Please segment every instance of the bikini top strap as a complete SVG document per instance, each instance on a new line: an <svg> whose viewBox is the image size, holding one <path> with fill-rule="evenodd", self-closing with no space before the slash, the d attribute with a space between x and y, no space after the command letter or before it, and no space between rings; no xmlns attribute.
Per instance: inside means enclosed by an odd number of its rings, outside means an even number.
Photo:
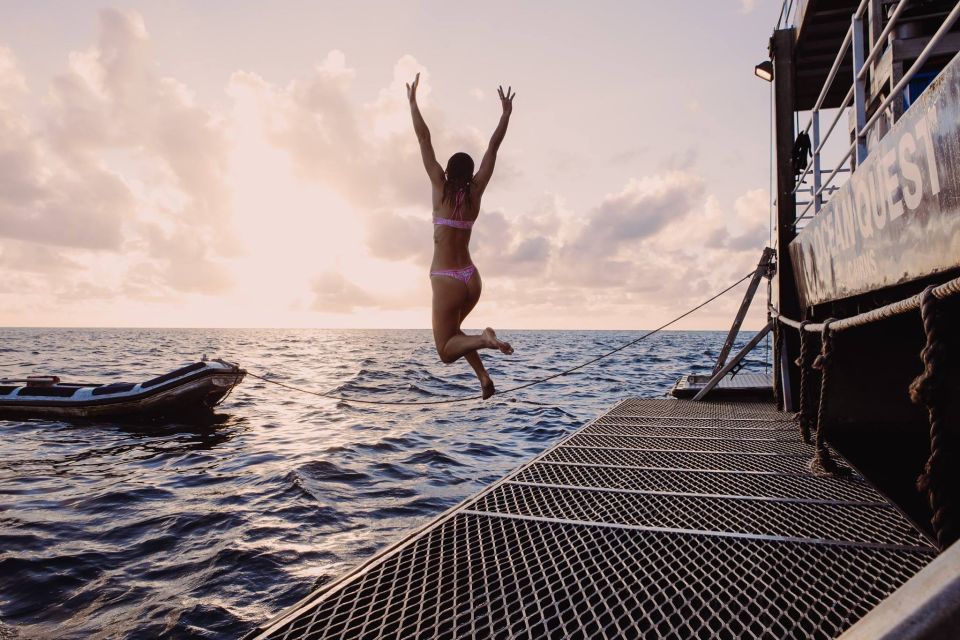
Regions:
<svg viewBox="0 0 960 640"><path fill-rule="evenodd" d="M458 219L463 219L462 207L466 194L466 188L464 187L459 189L456 196L455 205L452 217Z"/></svg>

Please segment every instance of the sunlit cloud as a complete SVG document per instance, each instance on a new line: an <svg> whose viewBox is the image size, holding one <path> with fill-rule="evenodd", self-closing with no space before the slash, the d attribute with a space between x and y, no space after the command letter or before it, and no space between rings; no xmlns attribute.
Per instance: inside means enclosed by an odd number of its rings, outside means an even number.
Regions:
<svg viewBox="0 0 960 640"><path fill-rule="evenodd" d="M222 79L218 101L209 101L160 63L150 26L136 12L108 9L99 13L96 42L64 57L61 69L50 78L27 78L14 50L0 45L0 267L8 275L0 287L0 322L11 324L91 324L293 326L429 326L430 291L427 272L433 248L429 187L410 125L404 83L421 72L420 99L441 161L458 149L481 157L489 134L436 100L431 70L412 55L400 54L379 73L385 84L370 88L366 72L351 65L350 50L321 50L310 70L290 79L238 67ZM698 169L700 153L693 145L659 153L643 141L621 140L597 150L594 159L554 139L546 161L531 161L532 154L509 139L473 236L473 254L486 290L475 316L504 318L518 326L587 326L657 316L701 297L752 266L767 235L767 195L765 190L746 190L726 208ZM628 172L629 177L572 205L565 181L591 163ZM495 93L467 85L458 92L463 104L496 103ZM524 177L542 173L563 177L547 193L527 188Z"/></svg>

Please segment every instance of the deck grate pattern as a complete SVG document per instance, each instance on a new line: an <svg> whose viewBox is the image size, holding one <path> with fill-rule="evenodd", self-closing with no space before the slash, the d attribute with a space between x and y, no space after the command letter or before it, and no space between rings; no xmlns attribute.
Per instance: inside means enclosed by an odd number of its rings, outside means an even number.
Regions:
<svg viewBox="0 0 960 640"><path fill-rule="evenodd" d="M702 452L754 453L767 454L808 455L810 446L800 441L777 440L768 438L744 438L735 440L711 436L704 436L700 438L693 436L674 437L666 436L617 436L583 433L575 435L564 444L569 447L590 447L616 449L639 449L651 451L665 451L678 450Z"/></svg>
<svg viewBox="0 0 960 640"><path fill-rule="evenodd" d="M866 482L852 477L837 479L820 478L809 474L746 474L734 472L685 472L650 469L616 468L561 464L534 463L522 470L513 480L523 482L640 491L654 491L683 494L724 495L792 500L805 500L829 502L885 503L885 499Z"/></svg>
<svg viewBox="0 0 960 640"><path fill-rule="evenodd" d="M699 425L659 424L644 424L628 420L620 420L616 422L598 421L581 430L580 434L686 437L717 437L727 439L760 438L797 441L801 438L796 428L773 429L764 427L743 426L723 427Z"/></svg>
<svg viewBox="0 0 960 640"><path fill-rule="evenodd" d="M883 506L860 506L747 500L736 498L711 498L654 494L636 494L522 485L508 483L500 486L468 508L476 511L595 523L614 524L650 528L665 528L836 541L915 546L924 545L923 540L896 510Z"/></svg>
<svg viewBox="0 0 960 640"><path fill-rule="evenodd" d="M806 472L810 447L780 433L790 429L788 418L763 404L699 403L670 400L629 400L446 516L315 594L271 623L259 637L280 640L335 638L823 638L834 638L933 559L935 551L906 520L860 477L818 478ZM692 420L724 445L720 454L690 435ZM779 434L771 439L753 434L757 429ZM670 444L670 451L655 450L653 441ZM639 431L606 433L600 427ZM748 430L736 438L738 423Z"/></svg>
<svg viewBox="0 0 960 640"><path fill-rule="evenodd" d="M629 416L646 416L724 420L739 420L748 419L783 422L792 422L792 416L778 411L770 402L716 402L676 403L672 401L662 401L658 404L652 404L650 400L640 399L628 399L609 411L607 415L612 417Z"/></svg>
<svg viewBox="0 0 960 640"><path fill-rule="evenodd" d="M672 469L794 473L806 473L808 459L801 455L779 455L688 452L630 450L608 450L586 449L562 446L549 452L543 459L553 462L568 462L586 464L601 464L619 466L633 466Z"/></svg>

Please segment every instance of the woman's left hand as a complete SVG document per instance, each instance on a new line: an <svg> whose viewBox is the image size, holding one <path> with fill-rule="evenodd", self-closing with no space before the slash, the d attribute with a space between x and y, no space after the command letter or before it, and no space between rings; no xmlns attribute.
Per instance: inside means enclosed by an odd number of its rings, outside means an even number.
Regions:
<svg viewBox="0 0 960 640"><path fill-rule="evenodd" d="M498 87L498 94L500 98L504 115L510 115L512 112L513 100L516 94L515 92L511 93L512 88L510 85L505 93L501 86Z"/></svg>
<svg viewBox="0 0 960 640"><path fill-rule="evenodd" d="M420 74L418 71L412 84L408 83L406 85L408 100L412 103L416 103L416 92L419 84Z"/></svg>

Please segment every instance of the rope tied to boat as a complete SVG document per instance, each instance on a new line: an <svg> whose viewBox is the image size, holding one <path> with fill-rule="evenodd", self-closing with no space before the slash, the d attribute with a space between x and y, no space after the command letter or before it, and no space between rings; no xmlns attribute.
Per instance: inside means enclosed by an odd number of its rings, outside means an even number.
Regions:
<svg viewBox="0 0 960 640"><path fill-rule="evenodd" d="M808 381L809 359L808 355L809 347L809 339L804 327L811 322L805 320L801 322L800 341L800 354L794 363L799 367L800 373L800 384L799 411L797 415L801 435L805 443L811 443L810 417L810 397L808 389Z"/></svg>
<svg viewBox="0 0 960 640"><path fill-rule="evenodd" d="M924 367L924 371L911 382L909 389L911 401L927 409L930 433L930 453L923 471L917 481L917 488L926 493L932 513L931 521L939 546L944 549L960 538L960 520L957 513L958 506L956 500L951 501L948 488L951 484L950 475L956 473L958 463L956 430L951 430L943 415L944 405L948 399L949 392L947 383L947 348L943 334L943 313L933 292L934 287L929 286L920 295L920 310L926 342L920 354Z"/></svg>
<svg viewBox="0 0 960 640"><path fill-rule="evenodd" d="M669 321L635 339L591 359L557 373L539 379L531 380L497 392L495 396L501 396L532 387L571 373L595 363L638 343L658 333L724 295L754 275L754 269L735 282L697 305ZM339 395L338 389L327 391L314 391L268 378L249 371L247 375L265 382L302 393L334 400L364 404L395 406L413 406L451 404L483 399L481 395L448 398L435 400L410 401L373 400Z"/></svg>
<svg viewBox="0 0 960 640"><path fill-rule="evenodd" d="M825 441L825 434L827 423L828 391L831 366L833 359L833 331L831 325L836 321L833 317L823 322L823 326L821 334L821 349L811 366L821 372L821 385L814 445L815 451L809 465L810 470L816 475L825 476L835 476L849 473L849 468L837 464L830 454Z"/></svg>
<svg viewBox="0 0 960 640"><path fill-rule="evenodd" d="M840 332L897 316L919 308L921 293L883 306L872 310L834 321L833 332ZM940 300L960 294L960 276L932 288L932 295ZM782 314L772 304L768 306L769 314L787 326L800 330L801 323ZM821 332L823 328L823 323L808 323L804 329L808 332Z"/></svg>

